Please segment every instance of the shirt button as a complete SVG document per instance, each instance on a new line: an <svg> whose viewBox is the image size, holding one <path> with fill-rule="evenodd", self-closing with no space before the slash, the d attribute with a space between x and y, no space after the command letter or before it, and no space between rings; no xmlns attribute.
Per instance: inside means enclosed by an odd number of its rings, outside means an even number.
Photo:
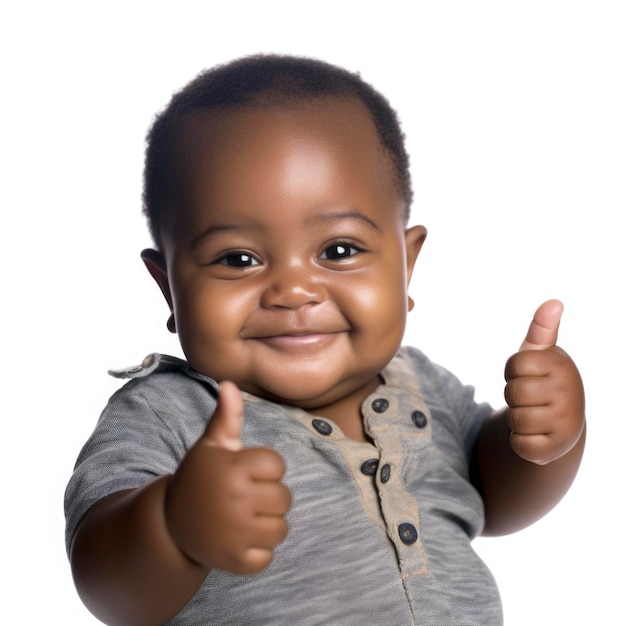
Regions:
<svg viewBox="0 0 626 626"><path fill-rule="evenodd" d="M387 410L389 406L389 401L384 398L378 398L373 401L371 406L373 410L377 413L382 413Z"/></svg>
<svg viewBox="0 0 626 626"><path fill-rule="evenodd" d="M410 545L416 542L418 537L417 531L414 525L409 523L401 523L398 527L399 536L402 542L406 545Z"/></svg>
<svg viewBox="0 0 626 626"><path fill-rule="evenodd" d="M375 474L377 470L379 462L378 459L369 459L362 463L361 468L361 472L366 475L371 476Z"/></svg>
<svg viewBox="0 0 626 626"><path fill-rule="evenodd" d="M382 483L387 483L390 478L390 473L391 469L389 464L385 464L381 469L380 477Z"/></svg>
<svg viewBox="0 0 626 626"><path fill-rule="evenodd" d="M416 427L422 429L427 425L427 418L425 414L419 410L415 410L411 416L412 420Z"/></svg>
<svg viewBox="0 0 626 626"><path fill-rule="evenodd" d="M333 430L331 425L327 422L323 420L319 419L313 419L312 424L313 428L319 433L323 435L327 436L331 434Z"/></svg>

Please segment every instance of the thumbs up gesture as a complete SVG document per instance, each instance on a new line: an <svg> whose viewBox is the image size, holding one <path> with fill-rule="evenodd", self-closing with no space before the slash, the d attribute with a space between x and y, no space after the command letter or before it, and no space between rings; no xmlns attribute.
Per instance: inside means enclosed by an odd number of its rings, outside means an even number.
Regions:
<svg viewBox="0 0 626 626"><path fill-rule="evenodd" d="M550 300L541 305L537 310L519 351L508 360L505 370L506 385L505 398L509 407L507 419L511 432L510 444L515 453L525 460L544 465L563 456L578 442L584 427L584 392L579 373L572 359L556 344L563 305L558 300Z"/></svg>
<svg viewBox="0 0 626 626"><path fill-rule="evenodd" d="M291 503L290 491L280 482L285 470L282 458L273 450L262 448L243 448L240 437L243 421L243 399L234 383L223 382L220 387L217 408L204 434L188 452L170 482L165 503L165 515L169 534L182 552L191 560L203 566L243 574L258 572L267 566L272 559L273 549L287 535L287 524L284 517Z"/></svg>

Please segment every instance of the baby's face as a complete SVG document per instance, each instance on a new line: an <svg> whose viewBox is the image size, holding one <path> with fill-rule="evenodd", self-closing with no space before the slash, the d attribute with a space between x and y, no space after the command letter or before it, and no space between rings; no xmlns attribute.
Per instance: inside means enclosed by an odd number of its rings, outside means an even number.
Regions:
<svg viewBox="0 0 626 626"><path fill-rule="evenodd" d="M232 380L244 391L311 410L328 406L352 394L366 396L379 382L378 374L400 347L408 308L407 283L426 231L419 226L405 233L402 204L394 182L390 160L381 147L371 118L360 103L334 98L296 108L252 108L225 113L219 122L208 122L200 115L186 121L179 137L181 205L175 209L165 229L163 275L181 344L191 367L219 381Z"/></svg>

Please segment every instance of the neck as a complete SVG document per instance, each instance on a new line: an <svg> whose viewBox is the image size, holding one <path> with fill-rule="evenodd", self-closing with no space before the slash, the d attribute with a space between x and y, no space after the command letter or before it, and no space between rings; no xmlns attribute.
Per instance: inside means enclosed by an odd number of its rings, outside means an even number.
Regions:
<svg viewBox="0 0 626 626"><path fill-rule="evenodd" d="M361 411L361 406L364 400L383 382L379 375L362 387L359 388L350 394L331 404L316 409L312 412L319 416L328 418L338 425L346 437L363 442L372 442L365 431Z"/></svg>

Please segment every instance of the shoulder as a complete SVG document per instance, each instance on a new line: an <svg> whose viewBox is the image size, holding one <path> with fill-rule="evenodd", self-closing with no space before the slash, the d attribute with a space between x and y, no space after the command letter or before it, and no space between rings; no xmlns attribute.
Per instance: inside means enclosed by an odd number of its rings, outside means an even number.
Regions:
<svg viewBox="0 0 626 626"><path fill-rule="evenodd" d="M140 364L121 369L109 370L109 374L119 379L130 379L110 399L108 407L132 403L136 409L143 404L158 416L165 416L173 412L177 414L176 424L180 423L183 417L187 418L201 410L206 421L207 410L212 412L216 403L218 386L215 381L193 370L186 361L172 356L157 353L153 353L144 358ZM126 418L131 418L130 413Z"/></svg>
<svg viewBox="0 0 626 626"><path fill-rule="evenodd" d="M392 362L399 362L418 382L422 393L435 396L442 400L448 399L451 393L455 393L462 389L472 389L461 383L457 377L444 367L434 362L419 349L410 346L406 346L401 348Z"/></svg>
<svg viewBox="0 0 626 626"><path fill-rule="evenodd" d="M458 429L470 448L483 422L493 411L492 407L486 403L477 403L474 396L474 387L463 383L452 373L444 367L432 361L421 351L412 347L403 347L398 353L394 360L399 360L407 370L411 371L416 380L419 387L419 392L437 421L450 424L451 428Z"/></svg>
<svg viewBox="0 0 626 626"><path fill-rule="evenodd" d="M140 364L118 369L109 369L108 374L116 378L131 380L138 380L148 382L153 380L156 375L161 382L192 381L200 382L204 386L216 392L218 384L212 379L192 369L186 361L177 357L158 353L151 353L143 359Z"/></svg>
<svg viewBox="0 0 626 626"><path fill-rule="evenodd" d="M214 381L193 372L185 361L164 355L150 355L140 365L113 372L116 377L131 379L113 394L102 412L92 433L79 453L74 470L66 489L65 498L68 550L76 526L87 510L97 501L113 492L137 487L158 476L173 473L186 453L206 427L207 422L215 407Z"/></svg>

